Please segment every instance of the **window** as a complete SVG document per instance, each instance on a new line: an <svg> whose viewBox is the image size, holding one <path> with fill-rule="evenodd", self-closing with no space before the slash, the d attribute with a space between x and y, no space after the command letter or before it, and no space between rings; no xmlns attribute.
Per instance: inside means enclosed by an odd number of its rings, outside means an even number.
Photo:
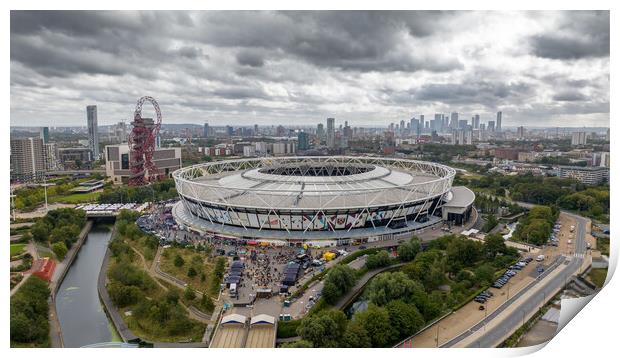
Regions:
<svg viewBox="0 0 620 358"><path fill-rule="evenodd" d="M122 154L121 157L121 169L129 169L129 154Z"/></svg>

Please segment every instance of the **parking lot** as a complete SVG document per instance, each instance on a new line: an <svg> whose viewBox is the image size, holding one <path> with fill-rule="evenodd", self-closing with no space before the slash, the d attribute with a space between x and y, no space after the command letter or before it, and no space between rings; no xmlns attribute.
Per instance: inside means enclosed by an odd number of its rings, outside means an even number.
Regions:
<svg viewBox="0 0 620 358"><path fill-rule="evenodd" d="M574 246L574 238L569 245L568 241L573 234L570 232L571 226L576 225L575 219L560 213L558 230L555 235L557 239L557 246L546 246L535 254L524 254L523 257L531 257L532 261L520 270L511 270L516 273L503 285L498 288L492 287L488 289L493 295L482 303L473 300L458 310L454 312L417 335L414 340L414 347L435 347L444 343L469 329L497 308L510 297L535 280L541 270L546 270L555 260L558 256L569 254ZM544 255L543 261L535 261L539 255Z"/></svg>

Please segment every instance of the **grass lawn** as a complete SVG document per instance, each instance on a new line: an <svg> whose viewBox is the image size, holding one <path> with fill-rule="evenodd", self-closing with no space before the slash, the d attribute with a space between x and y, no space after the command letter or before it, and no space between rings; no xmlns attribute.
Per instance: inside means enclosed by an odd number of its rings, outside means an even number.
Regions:
<svg viewBox="0 0 620 358"><path fill-rule="evenodd" d="M189 284L193 288L202 292L208 292L214 267L214 263L205 252L199 252L192 249L173 247L169 247L164 250L161 256L160 265L161 270L178 278ZM181 267L174 266L174 259L179 254L183 259L184 263ZM193 267L197 273L194 277L189 277L188 274L190 267ZM205 276L204 282L202 279L202 272Z"/></svg>
<svg viewBox="0 0 620 358"><path fill-rule="evenodd" d="M609 248L610 241L609 238L597 238L597 248L601 253L601 254L609 257L610 253Z"/></svg>
<svg viewBox="0 0 620 358"><path fill-rule="evenodd" d="M92 192L88 193L75 193L67 195L50 197L49 202L51 203L60 203L75 204L92 202L96 202L101 193L102 192Z"/></svg>
<svg viewBox="0 0 620 358"><path fill-rule="evenodd" d="M589 278L597 287L602 288L605 282L608 270L605 268L594 268L596 269L592 269L588 275Z"/></svg>
<svg viewBox="0 0 620 358"><path fill-rule="evenodd" d="M22 253L25 249L27 245L25 244L11 244L10 247L10 253L11 257Z"/></svg>

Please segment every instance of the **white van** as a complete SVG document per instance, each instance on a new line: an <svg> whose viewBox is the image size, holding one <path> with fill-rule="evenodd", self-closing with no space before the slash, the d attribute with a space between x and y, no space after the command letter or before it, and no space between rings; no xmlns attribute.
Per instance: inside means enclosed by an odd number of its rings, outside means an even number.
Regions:
<svg viewBox="0 0 620 358"><path fill-rule="evenodd" d="M237 291L237 284L235 283L231 283L229 287L229 292L231 296L232 296L236 295Z"/></svg>
<svg viewBox="0 0 620 358"><path fill-rule="evenodd" d="M540 262L544 260L545 258L545 256L543 255L538 255L536 259L536 261Z"/></svg>

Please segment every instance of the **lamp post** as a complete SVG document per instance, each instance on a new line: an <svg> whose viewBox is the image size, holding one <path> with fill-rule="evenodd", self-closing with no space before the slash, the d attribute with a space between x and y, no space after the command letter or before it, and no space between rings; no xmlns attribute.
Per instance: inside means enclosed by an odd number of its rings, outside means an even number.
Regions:
<svg viewBox="0 0 620 358"><path fill-rule="evenodd" d="M51 184L47 184L46 181L46 177L47 176L43 175L43 182L42 186L44 187L45 207L45 210L47 213L48 209L48 202L47 187Z"/></svg>
<svg viewBox="0 0 620 358"><path fill-rule="evenodd" d="M14 200L15 196L13 193L13 186L11 186L10 189L11 206L12 212L12 218L14 222L16 220L15 215L15 205Z"/></svg>

